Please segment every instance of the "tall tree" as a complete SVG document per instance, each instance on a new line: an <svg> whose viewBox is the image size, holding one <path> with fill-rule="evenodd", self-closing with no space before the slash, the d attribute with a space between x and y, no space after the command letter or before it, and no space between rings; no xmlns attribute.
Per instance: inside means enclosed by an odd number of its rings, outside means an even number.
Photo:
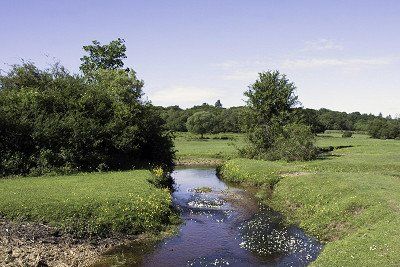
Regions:
<svg viewBox="0 0 400 267"><path fill-rule="evenodd" d="M88 53L88 55L84 55L81 59L82 63L80 67L81 71L86 75L90 74L93 71L100 69L121 69L124 65L123 59L127 58L126 57L126 48L124 39L119 38L108 43L110 44L103 45L97 40L92 41L92 44L90 45L83 46L84 51Z"/></svg>

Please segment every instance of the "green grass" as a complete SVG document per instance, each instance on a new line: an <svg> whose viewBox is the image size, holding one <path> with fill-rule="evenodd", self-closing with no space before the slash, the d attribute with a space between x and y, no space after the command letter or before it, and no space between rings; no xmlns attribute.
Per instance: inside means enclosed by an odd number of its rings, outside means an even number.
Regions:
<svg viewBox="0 0 400 267"><path fill-rule="evenodd" d="M14 178L0 180L0 214L7 219L41 222L46 223L79 236L88 235L98 235L102 236L116 233L137 234L147 231L155 231L162 230L164 226L168 224L172 215L170 194L168 190L156 188L149 180L155 179L150 171L142 170L133 170L135 171L69 175L71 176Z"/></svg>
<svg viewBox="0 0 400 267"><path fill-rule="evenodd" d="M322 147L331 146L354 146L347 148L334 150L332 154L324 159L307 162L273 162L244 159L234 159L225 163L221 170L223 177L228 180L260 186L261 188L274 186L272 196L264 193L259 194L268 204L285 215L290 223L297 224L311 234L326 242L325 248L314 263L317 266L400 266L400 230L398 226L400 222L400 141L392 140L379 140L371 139L364 135L355 135L351 138L341 138L339 134L331 134L318 137L318 145Z"/></svg>
<svg viewBox="0 0 400 267"><path fill-rule="evenodd" d="M243 135L239 134L230 133L216 134L212 134L204 135L205 139L200 139L198 135L196 135L189 133L176 133L175 143L175 147L177 151L177 157L178 161L189 161L198 162L202 160L219 159L227 159L237 157L237 148L243 145L244 140Z"/></svg>

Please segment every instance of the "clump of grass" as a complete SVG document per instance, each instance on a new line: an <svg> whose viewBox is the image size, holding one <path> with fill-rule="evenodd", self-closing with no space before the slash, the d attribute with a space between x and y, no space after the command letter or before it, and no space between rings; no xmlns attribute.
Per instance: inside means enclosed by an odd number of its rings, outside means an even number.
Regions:
<svg viewBox="0 0 400 267"><path fill-rule="evenodd" d="M6 179L0 180L0 214L7 219L33 221L46 223L78 236L107 236L116 233L137 234L149 231L159 231L169 224L174 215L171 209L171 198L168 190L158 188L148 181L155 179L150 171L142 170L134 171L102 173L95 173L64 176Z"/></svg>

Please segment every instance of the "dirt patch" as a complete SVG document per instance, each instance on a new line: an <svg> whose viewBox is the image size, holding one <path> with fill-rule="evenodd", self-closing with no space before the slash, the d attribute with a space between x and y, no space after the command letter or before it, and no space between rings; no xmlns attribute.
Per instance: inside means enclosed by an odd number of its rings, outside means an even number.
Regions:
<svg viewBox="0 0 400 267"><path fill-rule="evenodd" d="M329 230L329 235L327 239L327 241L331 242L340 239L343 233L348 232L350 228L350 224L346 222L331 222L327 227L328 232Z"/></svg>
<svg viewBox="0 0 400 267"><path fill-rule="evenodd" d="M360 205L353 205L347 209L348 212L353 215L361 215L365 209L366 208Z"/></svg>
<svg viewBox="0 0 400 267"><path fill-rule="evenodd" d="M302 205L297 203L289 202L291 201L286 200L286 205L287 209L291 212L294 212L302 207Z"/></svg>
<svg viewBox="0 0 400 267"><path fill-rule="evenodd" d="M132 240L136 238L132 236L92 239L78 239L66 234L62 234L55 228L43 224L26 222L20 223L13 222L0 218L0 261L4 267L13 266L75 266L87 266L95 262L103 252L116 245L119 245Z"/></svg>
<svg viewBox="0 0 400 267"><path fill-rule="evenodd" d="M389 204L390 209L397 213L400 213L400 205L399 203L392 200L391 201L390 199Z"/></svg>

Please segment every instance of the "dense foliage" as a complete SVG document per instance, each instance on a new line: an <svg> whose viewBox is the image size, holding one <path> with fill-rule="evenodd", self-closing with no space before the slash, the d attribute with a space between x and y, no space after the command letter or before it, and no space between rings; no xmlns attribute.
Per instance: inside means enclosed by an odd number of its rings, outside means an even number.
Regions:
<svg viewBox="0 0 400 267"><path fill-rule="evenodd" d="M239 107L223 108L220 102L217 102L215 106L209 105L205 103L201 105L197 106L187 109L182 109L178 106L162 107L157 107L161 117L166 121L166 127L173 131L180 132L184 132L188 131L186 124L187 120L191 116L195 113L200 111L204 111L208 112L212 114L214 118L211 133L215 133L232 132L237 133L242 131L242 116L244 107Z"/></svg>
<svg viewBox="0 0 400 267"><path fill-rule="evenodd" d="M186 126L189 131L196 134L200 134L202 139L204 134L212 132L214 127L215 121L214 115L212 113L205 111L200 111L193 114L193 115L189 117L186 123Z"/></svg>
<svg viewBox="0 0 400 267"><path fill-rule="evenodd" d="M93 40L91 45L83 46L83 50L89 54L85 55L81 58L82 63L80 67L81 71L86 75L90 75L91 72L101 69L119 69L124 66L123 59L126 58L126 47L123 39L118 38L105 45L101 45L99 41Z"/></svg>
<svg viewBox="0 0 400 267"><path fill-rule="evenodd" d="M400 139L400 119L395 120L389 119L377 118L375 119L369 123L368 130L367 132L374 138L385 139Z"/></svg>
<svg viewBox="0 0 400 267"><path fill-rule="evenodd" d="M0 77L0 175L21 174L39 174L52 171L73 172L77 171L114 170L142 167L162 166L168 168L172 167L174 154L171 136L164 128L164 122L151 105L141 100L143 81L139 80L133 70L95 68L90 71L90 77L69 74L65 69L57 65L47 70L40 70L31 63L24 63L20 65L15 65L7 74Z"/></svg>
<svg viewBox="0 0 400 267"><path fill-rule="evenodd" d="M254 158L260 158L272 160L284 159L289 161L298 160L309 160L316 157L317 151L314 145L314 136L309 126L293 121L294 108L298 103L298 98L295 94L296 87L287 79L285 75L281 75L278 71L270 71L259 74L257 81L248 88L244 95L248 97L245 123L247 136L249 143L242 151L244 155Z"/></svg>
<svg viewBox="0 0 400 267"><path fill-rule="evenodd" d="M352 131L361 132L370 134L372 138L389 139L400 139L400 119L384 118L370 114L362 114L358 112L349 113L334 111L326 109L317 110L297 107L292 110L289 117L294 123L307 125L313 133L322 133L328 130L336 130L346 132L347 137ZM182 109L178 106L162 107L156 107L161 116L166 122L166 127L172 131L179 132L184 132L188 131L186 124L188 118L196 112L201 111L206 111L214 115L213 126L211 133L222 133L227 132L238 133L243 132L244 125L243 121L246 113L247 107L216 108L214 105L203 104L186 109Z"/></svg>
<svg viewBox="0 0 400 267"><path fill-rule="evenodd" d="M358 112L348 113L329 110L324 108L317 110L306 108L296 107L290 115L292 120L310 126L313 133L322 133L326 130L353 131L368 133L374 138L387 139L391 139L400 138L399 130L400 126L400 120L389 117L385 118L369 114L362 114ZM182 109L178 106L162 107L157 107L161 116L166 122L166 127L172 131L187 132L186 123L189 116L200 110L211 112L215 116L214 127L212 133L231 132L238 133L243 131L243 114L246 108L242 106L238 107L223 108L219 108L206 104L186 109Z"/></svg>

